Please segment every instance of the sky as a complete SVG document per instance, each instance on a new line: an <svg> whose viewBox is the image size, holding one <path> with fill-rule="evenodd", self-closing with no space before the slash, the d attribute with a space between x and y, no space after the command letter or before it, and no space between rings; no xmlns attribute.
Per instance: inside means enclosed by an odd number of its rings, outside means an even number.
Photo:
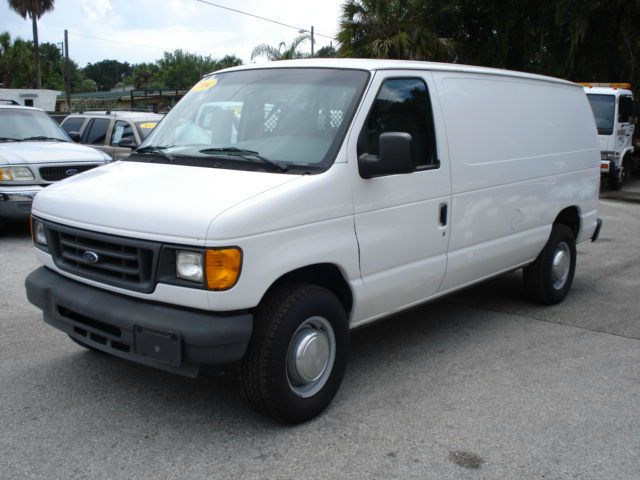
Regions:
<svg viewBox="0 0 640 480"><path fill-rule="evenodd" d="M247 63L251 62L251 52L256 45L266 43L277 47L280 42L288 43L299 34L297 30L215 7L193 0L56 0L54 10L44 15L38 22L40 42L61 43L64 37L64 29L68 29L70 55L81 67L105 59L114 59L131 63L151 62L161 57L164 51L180 49L218 59L227 54L234 54ZM207 0L213 3L244 11L308 30L313 25L316 32L332 37L336 35L343 0ZM8 31L13 38L32 39L31 21L23 19L9 8L7 0L0 0L0 31ZM330 43L331 39L316 35L316 50ZM310 51L310 41L301 45L300 50Z"/></svg>

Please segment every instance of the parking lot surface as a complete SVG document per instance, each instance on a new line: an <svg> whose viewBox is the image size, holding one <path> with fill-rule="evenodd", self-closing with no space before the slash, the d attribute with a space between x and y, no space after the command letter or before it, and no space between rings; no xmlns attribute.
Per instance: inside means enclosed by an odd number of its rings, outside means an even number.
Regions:
<svg viewBox="0 0 640 480"><path fill-rule="evenodd" d="M190 380L84 350L41 321L41 315L25 298L23 280L36 265L26 225L12 226L0 240L0 479L105 478L167 479L264 478L576 479L640 479L640 217L637 204L603 200L599 207L605 223L599 242L580 244L574 288L564 303L551 307L531 306L522 297L520 272L505 275L447 298L353 333L350 364L342 387L330 408L316 420L294 427L284 427L256 414L243 402L234 375Z"/></svg>

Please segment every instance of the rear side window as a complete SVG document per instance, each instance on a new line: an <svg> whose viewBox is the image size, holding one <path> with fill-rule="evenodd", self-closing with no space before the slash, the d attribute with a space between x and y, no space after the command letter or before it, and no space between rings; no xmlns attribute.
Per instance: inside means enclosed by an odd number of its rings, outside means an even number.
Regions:
<svg viewBox="0 0 640 480"><path fill-rule="evenodd" d="M92 122L86 130L83 138L82 143L94 145L101 145L105 143L106 136L110 121L109 119L102 119L98 118L92 120Z"/></svg>
<svg viewBox="0 0 640 480"><path fill-rule="evenodd" d="M121 140L129 138L135 142L135 138L133 129L131 125L127 122L123 121L116 121L113 130L111 137L111 144L116 146Z"/></svg>
<svg viewBox="0 0 640 480"><path fill-rule="evenodd" d="M71 118L67 118L62 124L62 128L68 133L74 131L79 133L84 122L86 118L82 117L75 117Z"/></svg>
<svg viewBox="0 0 640 480"><path fill-rule="evenodd" d="M367 153L373 155L378 155L380 134L387 132L401 132L408 133L413 137L414 152L418 168L433 168L438 166L432 110L428 90L424 80L417 78L396 78L387 80L383 83L370 112L358 142L358 154Z"/></svg>

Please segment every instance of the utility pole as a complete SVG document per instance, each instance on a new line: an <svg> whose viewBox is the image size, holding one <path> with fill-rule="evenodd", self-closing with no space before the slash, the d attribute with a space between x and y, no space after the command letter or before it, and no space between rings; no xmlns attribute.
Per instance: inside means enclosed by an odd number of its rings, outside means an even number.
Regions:
<svg viewBox="0 0 640 480"><path fill-rule="evenodd" d="M64 31L64 42L65 64L65 76L64 74L65 81L65 85L67 104L68 110L71 114L72 110L71 105L71 84L70 65L69 54L68 35L68 31L66 28Z"/></svg>
<svg viewBox="0 0 640 480"><path fill-rule="evenodd" d="M311 57L314 57L314 26L311 26Z"/></svg>

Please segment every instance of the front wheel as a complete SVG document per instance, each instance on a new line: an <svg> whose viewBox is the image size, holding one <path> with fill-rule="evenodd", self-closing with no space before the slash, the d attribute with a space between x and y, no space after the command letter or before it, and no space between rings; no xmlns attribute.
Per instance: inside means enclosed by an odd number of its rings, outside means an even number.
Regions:
<svg viewBox="0 0 640 480"><path fill-rule="evenodd" d="M287 284L272 289L256 310L254 321L254 332L241 366L241 387L246 398L255 409L283 423L298 423L306 421L318 415L330 404L340 385L346 368L349 346L348 320L343 305L333 293L322 287L306 284Z"/></svg>
<svg viewBox="0 0 640 480"><path fill-rule="evenodd" d="M549 305L561 302L567 295L571 287L576 267L576 251L575 238L572 230L564 224L555 224L552 229L551 234L544 248L535 261L523 270L524 287L526 296L534 302Z"/></svg>
<svg viewBox="0 0 640 480"><path fill-rule="evenodd" d="M628 160L626 156L621 163L619 168L614 166L615 165L610 165L610 170L608 175L609 187L612 190L616 191L620 190L625 182L627 176L628 170Z"/></svg>

